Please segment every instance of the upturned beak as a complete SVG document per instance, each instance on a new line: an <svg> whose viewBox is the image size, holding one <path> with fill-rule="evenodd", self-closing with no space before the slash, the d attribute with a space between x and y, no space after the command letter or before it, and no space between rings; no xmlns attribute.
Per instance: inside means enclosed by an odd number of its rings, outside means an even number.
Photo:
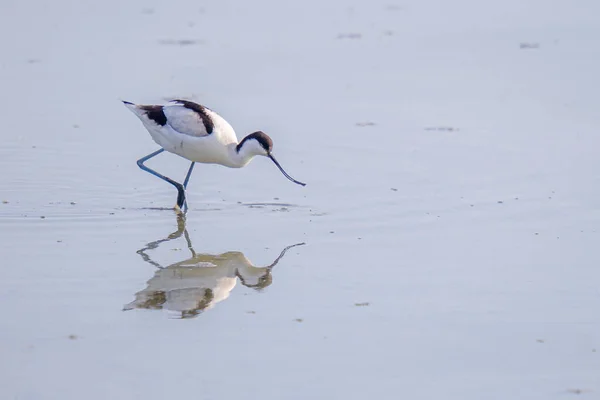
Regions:
<svg viewBox="0 0 600 400"><path fill-rule="evenodd" d="M289 179L291 181L302 186L305 186L306 184L296 180L289 175L282 167L274 157L272 154L269 154L268 156L274 163L279 169L285 177Z"/></svg>

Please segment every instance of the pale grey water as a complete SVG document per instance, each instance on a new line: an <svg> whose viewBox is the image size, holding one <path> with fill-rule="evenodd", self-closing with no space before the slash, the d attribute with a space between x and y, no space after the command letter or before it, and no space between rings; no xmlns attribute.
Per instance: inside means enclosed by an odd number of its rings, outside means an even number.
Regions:
<svg viewBox="0 0 600 400"><path fill-rule="evenodd" d="M0 154L0 252L2 260L0 287L0 399L155 399L168 397L296 399L317 398L505 399L598 398L600 392L599 189L598 132L599 6L590 0L558 5L540 1L477 2L473 1L281 3L267 0L256 2L5 2L0 9L0 69L2 130ZM192 177L185 233L173 210L174 189L138 169L134 161L156 148L142 126L118 99L150 103L183 96L205 104L226 116L241 136L260 128L274 137L276 155L291 175L309 184L304 189L287 181L268 160L260 159L241 170L198 165ZM182 279L193 283L203 272L180 264L224 263L214 273L237 284L218 302L201 287L176 290ZM183 179L188 163L167 153L150 164L172 178ZM304 242L283 255L260 290L241 284L255 285L263 272L243 263L243 256L258 267L271 265L286 246ZM169 305L176 310L122 310L156 284L160 289L140 304L150 308ZM198 299L196 310L179 317L191 299Z"/></svg>

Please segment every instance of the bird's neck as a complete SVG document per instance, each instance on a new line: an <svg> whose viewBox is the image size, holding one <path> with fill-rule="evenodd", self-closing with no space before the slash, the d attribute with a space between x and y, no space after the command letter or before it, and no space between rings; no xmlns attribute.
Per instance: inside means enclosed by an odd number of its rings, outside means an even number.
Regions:
<svg viewBox="0 0 600 400"><path fill-rule="evenodd" d="M239 168L243 167L249 163L256 155L256 153L252 152L250 148L247 146L242 145L239 149L237 144L231 144L230 147L230 154L231 166L235 168Z"/></svg>

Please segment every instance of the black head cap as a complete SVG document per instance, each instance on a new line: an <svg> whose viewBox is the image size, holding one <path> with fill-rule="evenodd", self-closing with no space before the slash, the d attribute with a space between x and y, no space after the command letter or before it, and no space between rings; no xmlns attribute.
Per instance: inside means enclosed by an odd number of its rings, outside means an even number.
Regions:
<svg viewBox="0 0 600 400"><path fill-rule="evenodd" d="M257 131L248 135L238 144L236 148L238 152L246 141L254 139L266 150L267 154L271 153L273 147L273 143L271 139L268 135L261 131Z"/></svg>

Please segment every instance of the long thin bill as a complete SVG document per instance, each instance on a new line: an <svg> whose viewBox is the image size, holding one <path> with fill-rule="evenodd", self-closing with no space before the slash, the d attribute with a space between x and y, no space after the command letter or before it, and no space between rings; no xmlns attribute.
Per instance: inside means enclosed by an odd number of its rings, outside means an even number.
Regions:
<svg viewBox="0 0 600 400"><path fill-rule="evenodd" d="M287 178L291 181L302 186L305 186L306 184L301 182L294 179L288 174L286 172L278 162L272 155L267 156L272 160L286 178Z"/></svg>

